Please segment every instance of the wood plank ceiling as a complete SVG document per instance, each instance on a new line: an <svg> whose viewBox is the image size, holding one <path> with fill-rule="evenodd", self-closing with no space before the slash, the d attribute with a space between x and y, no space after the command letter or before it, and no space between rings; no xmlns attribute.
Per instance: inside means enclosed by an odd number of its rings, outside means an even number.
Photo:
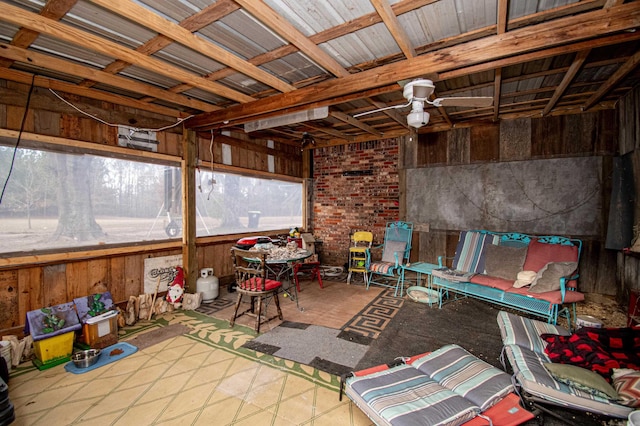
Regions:
<svg viewBox="0 0 640 426"><path fill-rule="evenodd" d="M640 1L606 0L464 0L135 0L0 0L0 78L50 88L63 97L74 94L187 119L186 126L199 131L226 129L243 132L245 123L328 106L327 117L251 132L252 137L299 142L307 132L318 146L370 140L407 134L406 116L410 108L391 109L355 118L358 113L405 103L398 80L426 77L435 81L435 97L484 96L494 98L491 107L432 107L430 123L419 132L437 131L505 119L574 113L614 107L616 101L640 81Z"/></svg>

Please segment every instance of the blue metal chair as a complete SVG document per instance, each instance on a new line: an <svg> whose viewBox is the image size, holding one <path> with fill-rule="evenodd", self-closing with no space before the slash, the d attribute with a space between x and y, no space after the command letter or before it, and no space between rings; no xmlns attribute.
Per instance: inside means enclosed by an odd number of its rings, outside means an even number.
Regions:
<svg viewBox="0 0 640 426"><path fill-rule="evenodd" d="M402 296L404 289L404 270L403 266L409 261L413 228L413 224L401 221L387 223L385 231L384 244L381 246L383 250L381 261L370 261L367 267L368 278L366 288L373 284L390 288L395 288L394 296Z"/></svg>

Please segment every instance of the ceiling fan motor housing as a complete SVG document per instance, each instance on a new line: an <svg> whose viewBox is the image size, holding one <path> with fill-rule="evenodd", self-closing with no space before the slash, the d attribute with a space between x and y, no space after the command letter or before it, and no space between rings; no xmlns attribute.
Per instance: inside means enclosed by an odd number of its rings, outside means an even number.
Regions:
<svg viewBox="0 0 640 426"><path fill-rule="evenodd" d="M408 83L404 86L403 95L408 101L412 101L417 100L423 101L427 100L434 91L435 87L432 81L427 79L417 79Z"/></svg>

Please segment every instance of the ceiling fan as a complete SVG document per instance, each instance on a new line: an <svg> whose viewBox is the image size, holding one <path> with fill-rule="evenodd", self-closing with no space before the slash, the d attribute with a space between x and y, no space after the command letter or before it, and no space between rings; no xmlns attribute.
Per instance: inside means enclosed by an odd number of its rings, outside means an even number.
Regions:
<svg viewBox="0 0 640 426"><path fill-rule="evenodd" d="M407 107L411 105L412 108L407 117L407 121L408 125L415 128L419 128L429 123L430 114L423 109L425 103L435 107L458 106L481 107L491 106L493 103L493 97L459 97L437 98L433 100L428 100L435 88L434 84L432 80L419 78L406 82L399 82L403 87L403 96L407 99L408 103L369 111L354 115L354 118L390 109L397 109Z"/></svg>

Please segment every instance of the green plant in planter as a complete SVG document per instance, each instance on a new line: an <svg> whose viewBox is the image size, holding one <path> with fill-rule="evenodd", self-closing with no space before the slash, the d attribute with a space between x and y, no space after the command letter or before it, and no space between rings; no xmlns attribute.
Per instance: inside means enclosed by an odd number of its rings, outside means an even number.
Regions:
<svg viewBox="0 0 640 426"><path fill-rule="evenodd" d="M43 326L42 332L45 334L51 333L62 328L65 324L65 320L56 316L50 308L42 308L41 311L44 315L43 322L44 328Z"/></svg>
<svg viewBox="0 0 640 426"><path fill-rule="evenodd" d="M101 294L96 294L92 296L92 302L90 306L89 305L88 315L92 317L96 316L104 312L105 310L105 305L101 300L100 302Z"/></svg>

